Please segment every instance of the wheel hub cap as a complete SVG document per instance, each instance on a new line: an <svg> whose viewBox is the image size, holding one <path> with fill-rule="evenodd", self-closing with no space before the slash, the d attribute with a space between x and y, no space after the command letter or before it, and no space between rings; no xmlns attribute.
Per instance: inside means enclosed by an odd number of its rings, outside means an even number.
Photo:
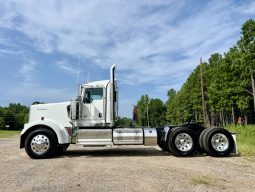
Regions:
<svg viewBox="0 0 255 192"><path fill-rule="evenodd" d="M33 152L39 155L44 153L48 150L50 146L50 142L48 137L44 135L36 135L31 141L31 148Z"/></svg>
<svg viewBox="0 0 255 192"><path fill-rule="evenodd" d="M175 144L177 148L181 151L185 152L190 150L191 149L193 145L193 141L189 134L185 133L181 133L177 135L175 139Z"/></svg>
<svg viewBox="0 0 255 192"><path fill-rule="evenodd" d="M219 133L214 135L213 136L211 140L212 147L217 151L221 152L227 150L227 149L229 146L229 142L227 138L224 134Z"/></svg>

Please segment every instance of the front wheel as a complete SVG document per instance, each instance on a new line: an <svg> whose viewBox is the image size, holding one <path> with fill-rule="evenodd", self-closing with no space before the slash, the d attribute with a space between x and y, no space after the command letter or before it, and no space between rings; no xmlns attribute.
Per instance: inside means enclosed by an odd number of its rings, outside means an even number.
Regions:
<svg viewBox="0 0 255 192"><path fill-rule="evenodd" d="M194 132L186 128L180 127L176 128L174 128L171 132L169 136L168 143L170 149L175 156L182 156L187 157L185 156L190 156L195 152L197 145L197 140L195 136Z"/></svg>
<svg viewBox="0 0 255 192"><path fill-rule="evenodd" d="M40 128L33 131L28 135L25 141L25 148L26 152L31 158L38 159L47 158L51 157L55 154L57 143L55 136L52 131L49 130L44 128Z"/></svg>

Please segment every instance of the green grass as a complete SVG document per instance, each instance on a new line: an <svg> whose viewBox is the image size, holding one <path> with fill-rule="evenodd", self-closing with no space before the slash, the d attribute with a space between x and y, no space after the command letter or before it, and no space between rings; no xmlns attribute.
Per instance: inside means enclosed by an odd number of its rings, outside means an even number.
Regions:
<svg viewBox="0 0 255 192"><path fill-rule="evenodd" d="M12 131L4 130L0 130L0 138L7 138L11 137L16 136L21 132L19 131Z"/></svg>
<svg viewBox="0 0 255 192"><path fill-rule="evenodd" d="M193 177L191 180L193 184L198 185L200 184L205 185L211 185L215 182L214 181L211 177L205 176L195 176L197 177Z"/></svg>
<svg viewBox="0 0 255 192"><path fill-rule="evenodd" d="M236 132L237 140L237 147L240 154L240 155L248 157L255 157L255 126L253 125L254 126L248 125L250 126L228 126L227 129L232 132Z"/></svg>

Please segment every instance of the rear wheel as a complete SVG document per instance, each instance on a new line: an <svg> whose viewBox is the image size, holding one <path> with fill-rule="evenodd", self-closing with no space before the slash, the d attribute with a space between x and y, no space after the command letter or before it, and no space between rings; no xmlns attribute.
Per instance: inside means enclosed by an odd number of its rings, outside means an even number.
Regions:
<svg viewBox="0 0 255 192"><path fill-rule="evenodd" d="M172 153L176 156L190 156L195 152L197 145L197 141L194 133L190 130L186 128L180 127L176 128L174 128L171 132L168 139L168 145Z"/></svg>
<svg viewBox="0 0 255 192"><path fill-rule="evenodd" d="M170 135L173 130L177 128L171 128L173 129L169 129L167 136L167 139L165 143L166 151L169 151L167 152L172 153L170 146L169 142L170 143L169 139L170 141Z"/></svg>
<svg viewBox="0 0 255 192"><path fill-rule="evenodd" d="M207 133L210 129L211 128L207 128L205 129L201 132L201 133L199 137L199 144L200 148L204 149L205 148L204 145L203 141L206 140L204 138Z"/></svg>
<svg viewBox="0 0 255 192"><path fill-rule="evenodd" d="M212 156L219 157L228 156L231 152L233 149L234 145L234 141L232 136L230 132L225 129L221 128L212 128L214 129L210 129L204 137L204 148L207 152L208 154Z"/></svg>
<svg viewBox="0 0 255 192"><path fill-rule="evenodd" d="M40 128L33 131L28 135L25 141L25 148L26 152L31 158L38 159L47 158L51 157L55 154L57 141L53 132L49 130L44 128Z"/></svg>

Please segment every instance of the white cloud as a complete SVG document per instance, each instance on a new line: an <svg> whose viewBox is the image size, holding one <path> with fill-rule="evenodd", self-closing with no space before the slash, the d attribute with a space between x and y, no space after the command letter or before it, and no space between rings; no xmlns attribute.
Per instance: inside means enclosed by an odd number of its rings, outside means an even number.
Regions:
<svg viewBox="0 0 255 192"><path fill-rule="evenodd" d="M11 82L0 82L2 90L6 90L4 95L3 93L0 99L0 101L1 105L5 105L8 103L15 102L19 102L26 105L30 105L31 104L35 101L39 101L48 103L55 102L61 102L68 101L75 97L75 93L76 93L74 89L72 90L65 88L57 88L53 86L45 86L41 85L37 82L29 83L20 82L16 82L16 84L11 84Z"/></svg>
<svg viewBox="0 0 255 192"><path fill-rule="evenodd" d="M26 59L24 64L22 64L20 69L19 69L17 74L19 79L21 79L21 82L24 84L30 84L34 82L36 80L34 79L36 76L38 63L35 61L31 59Z"/></svg>
<svg viewBox="0 0 255 192"><path fill-rule="evenodd" d="M6 46L9 47L18 47L16 45L10 42L10 41L11 40L6 37L1 37L0 35L0 45Z"/></svg>
<svg viewBox="0 0 255 192"><path fill-rule="evenodd" d="M8 55L22 55L24 53L23 50L21 50L19 46L14 43L16 42L12 42L9 38L5 36L0 34L0 54L3 55L7 54Z"/></svg>
<svg viewBox="0 0 255 192"><path fill-rule="evenodd" d="M255 11L255 2L253 2L247 6L242 7L243 10L242 11L247 14L250 14L254 15Z"/></svg>
<svg viewBox="0 0 255 192"><path fill-rule="evenodd" d="M24 85L18 85L15 89L11 89L8 94L8 98L2 98L2 100L5 100L5 103L9 103L14 101L16 102L20 102L28 105L35 101L39 101L48 103L53 102L62 102L71 100L75 95L70 92L71 91L64 88L62 88L46 87L38 84L28 84ZM75 91L72 92L75 93Z"/></svg>
<svg viewBox="0 0 255 192"><path fill-rule="evenodd" d="M0 82L1 88L7 92L0 97L0 103L1 103L20 102L24 104L29 105L35 101L39 101L48 103L51 102L58 102L67 101L75 97L75 87L71 90L66 87L57 88L53 85L47 86L41 84L37 78L40 74L40 68L43 65L37 62L32 59L25 58L23 64L17 70L12 73L15 77L14 79L10 78L9 81Z"/></svg>
<svg viewBox="0 0 255 192"><path fill-rule="evenodd" d="M6 55L7 54L12 55L16 55L23 54L23 51L12 50L8 49L4 49L0 48L0 54Z"/></svg>
<svg viewBox="0 0 255 192"><path fill-rule="evenodd" d="M0 27L19 31L29 38L37 50L48 53L60 52L75 57L79 54L90 62L103 68L108 68L111 63L116 63L120 71L121 83L130 84L141 84L152 83L160 89L165 89L173 87L178 88L198 63L200 56L207 60L211 53L219 51L226 51L237 41L241 25L247 17L255 16L254 2L248 1L241 7L233 1L229 0L218 1L212 0L202 6L182 1L149 0L143 1L132 0L128 1L104 1L94 0L80 1L76 0L70 1L26 1L3 1L0 16ZM68 61L63 60L57 63L61 69L71 74L77 73L76 69Z"/></svg>
<svg viewBox="0 0 255 192"><path fill-rule="evenodd" d="M59 60L61 61L57 61L56 64L60 69L65 71L66 72L70 74L76 74L77 76L78 70L77 66L75 66L67 62L69 61L66 60Z"/></svg>

